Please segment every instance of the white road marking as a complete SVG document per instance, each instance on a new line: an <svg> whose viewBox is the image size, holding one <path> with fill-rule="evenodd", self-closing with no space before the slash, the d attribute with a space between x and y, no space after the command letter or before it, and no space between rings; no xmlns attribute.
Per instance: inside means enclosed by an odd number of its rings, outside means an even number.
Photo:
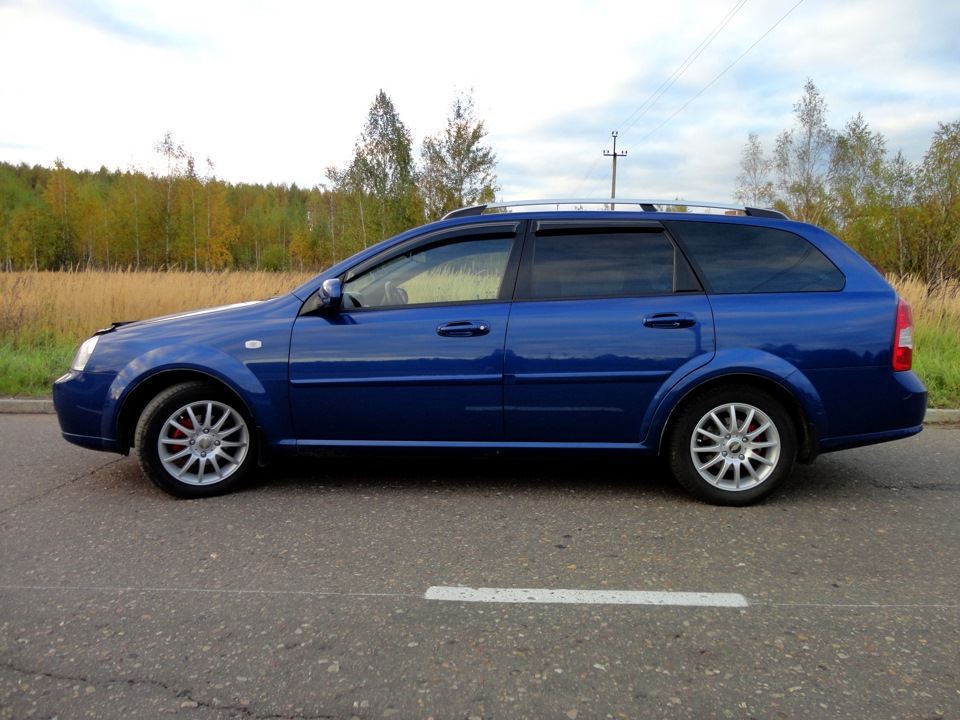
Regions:
<svg viewBox="0 0 960 720"><path fill-rule="evenodd" d="M107 594L132 593L147 595L162 595L166 594L238 596L253 595L329 598L388 599L420 599L468 602L481 602L478 592L504 592L489 588L479 590L462 587L431 587L426 594L418 592L353 592L326 590L295 590L244 588L235 589L223 588L146 587L119 586L38 585L0 584L0 592L51 593L103 593ZM598 598L633 595L639 597L641 604L714 606L723 607L821 608L842 610L847 609L883 611L909 609L932 610L960 610L959 603L815 603L793 602L751 602L739 594L612 591L531 590L508 589L512 593L536 593L575 593L592 596L592 603L615 604L612 600ZM711 599L710 603L683 603L674 601L678 596ZM500 596L495 602L536 602L532 599L507 600ZM674 602L657 601L658 595ZM585 601L569 599L562 601L569 603ZM728 601L716 603L718 597Z"/></svg>
<svg viewBox="0 0 960 720"><path fill-rule="evenodd" d="M465 602L572 604L648 605L671 606L725 607L748 607L749 603L743 595L730 593L666 592L644 591L609 591L552 589L482 588L435 586L426 590L425 599L432 600Z"/></svg>

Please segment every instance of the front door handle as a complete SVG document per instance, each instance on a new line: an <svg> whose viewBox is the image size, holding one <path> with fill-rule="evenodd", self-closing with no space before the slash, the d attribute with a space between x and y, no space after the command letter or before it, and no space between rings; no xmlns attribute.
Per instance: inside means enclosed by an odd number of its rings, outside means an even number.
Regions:
<svg viewBox="0 0 960 720"><path fill-rule="evenodd" d="M437 327L437 333L442 336L447 337L469 337L487 335L490 331L490 325L482 321L456 321L442 324Z"/></svg>
<svg viewBox="0 0 960 720"><path fill-rule="evenodd" d="M696 323L696 318L692 313L678 312L669 312L665 313L660 313L644 316L642 320L644 326L657 329L672 329L693 327Z"/></svg>

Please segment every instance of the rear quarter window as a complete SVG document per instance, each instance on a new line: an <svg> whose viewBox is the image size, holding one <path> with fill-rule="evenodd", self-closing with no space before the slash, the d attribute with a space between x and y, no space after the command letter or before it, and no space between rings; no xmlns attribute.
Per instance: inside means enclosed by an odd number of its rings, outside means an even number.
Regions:
<svg viewBox="0 0 960 720"><path fill-rule="evenodd" d="M806 239L795 233L779 229L745 224L678 221L664 223L686 249L709 291L715 294L781 293L800 292L833 292L841 290L845 284L845 277L826 255Z"/></svg>

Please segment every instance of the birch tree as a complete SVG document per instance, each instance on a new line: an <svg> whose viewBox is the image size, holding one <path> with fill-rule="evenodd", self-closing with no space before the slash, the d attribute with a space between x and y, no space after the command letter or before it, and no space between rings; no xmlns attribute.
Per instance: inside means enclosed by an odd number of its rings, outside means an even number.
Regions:
<svg viewBox="0 0 960 720"><path fill-rule="evenodd" d="M734 192L734 198L745 205L756 207L767 207L772 206L775 200L774 186L771 176L774 166L773 160L765 156L761 140L756 132L749 132L748 140L743 148L740 163L740 171L736 179L736 188Z"/></svg>
<svg viewBox="0 0 960 720"><path fill-rule="evenodd" d="M782 133L778 136L774 153L778 192L790 215L799 220L820 225L827 217L826 212L829 206L828 177L835 135L826 122L827 104L812 80L808 79L804 87L804 94L794 106L795 127Z"/></svg>
<svg viewBox="0 0 960 720"><path fill-rule="evenodd" d="M421 146L422 168L421 184L427 219L434 220L457 208L493 201L498 188L496 172L497 158L491 147L484 142L487 135L483 121L477 118L472 95L458 95L452 105L446 128L436 135L425 138Z"/></svg>

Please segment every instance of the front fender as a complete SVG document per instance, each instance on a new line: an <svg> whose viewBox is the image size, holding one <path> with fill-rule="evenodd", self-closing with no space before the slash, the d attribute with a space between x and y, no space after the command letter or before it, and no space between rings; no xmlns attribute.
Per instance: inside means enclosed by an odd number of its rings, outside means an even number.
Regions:
<svg viewBox="0 0 960 720"><path fill-rule="evenodd" d="M685 400L703 388L725 381L742 381L774 384L788 393L802 409L806 422L812 425L818 437L826 436L828 430L826 413L823 401L810 380L796 367L779 356L758 350L739 350L719 351L710 362L681 376L679 371L664 383L652 402L644 421L647 428L645 444L660 449L672 415Z"/></svg>
<svg viewBox="0 0 960 720"><path fill-rule="evenodd" d="M103 437L113 437L117 431L121 411L125 402L136 390L164 373L177 372L191 372L208 377L232 390L246 405L258 425L271 437L289 437L289 413L279 412L261 380L250 367L233 356L210 346L177 344L150 350L133 359L119 372L109 387L102 422ZM272 381L286 383L286 378L279 376ZM284 392L278 397L287 397Z"/></svg>

